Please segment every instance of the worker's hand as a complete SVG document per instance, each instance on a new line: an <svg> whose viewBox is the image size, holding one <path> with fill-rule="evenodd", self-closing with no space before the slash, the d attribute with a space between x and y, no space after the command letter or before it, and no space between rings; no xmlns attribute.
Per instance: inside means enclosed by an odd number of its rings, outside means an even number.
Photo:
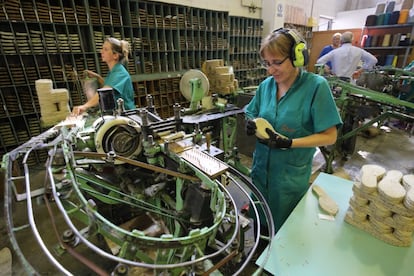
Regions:
<svg viewBox="0 0 414 276"><path fill-rule="evenodd" d="M268 145L270 148L274 148L287 149L291 147L292 143L292 139L282 137L277 134L270 129L269 128L265 128L266 132L269 136L269 139L259 139L259 141L260 143Z"/></svg>
<svg viewBox="0 0 414 276"><path fill-rule="evenodd" d="M325 65L324 68L324 73L328 75L331 73L331 68L327 65Z"/></svg>
<svg viewBox="0 0 414 276"><path fill-rule="evenodd" d="M352 75L352 79L359 79L362 73L362 70L357 70L355 71L354 71Z"/></svg>
<svg viewBox="0 0 414 276"><path fill-rule="evenodd" d="M250 136L254 135L256 132L257 127L255 122L252 120L247 120L245 128L246 132L247 135Z"/></svg>
<svg viewBox="0 0 414 276"><path fill-rule="evenodd" d="M80 115L88 109L83 105L79 105L81 106L77 106L73 107L71 115L74 116L78 116Z"/></svg>

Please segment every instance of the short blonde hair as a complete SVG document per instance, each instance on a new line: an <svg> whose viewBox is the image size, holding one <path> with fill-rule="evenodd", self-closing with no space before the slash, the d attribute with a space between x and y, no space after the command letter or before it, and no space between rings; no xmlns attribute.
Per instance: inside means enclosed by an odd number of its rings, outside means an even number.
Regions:
<svg viewBox="0 0 414 276"><path fill-rule="evenodd" d="M338 32L336 34L335 32L332 36L332 38L336 38L337 37L341 38L342 36L342 34Z"/></svg>

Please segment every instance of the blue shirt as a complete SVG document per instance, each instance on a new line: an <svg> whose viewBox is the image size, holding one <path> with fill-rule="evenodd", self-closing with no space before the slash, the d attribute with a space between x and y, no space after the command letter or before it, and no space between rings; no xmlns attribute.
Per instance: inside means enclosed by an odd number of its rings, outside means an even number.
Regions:
<svg viewBox="0 0 414 276"><path fill-rule="evenodd" d="M325 55L334 49L332 45L328 45L324 47L320 53L319 57L317 58L319 58ZM332 65L330 61L329 61L325 64L331 68L332 70Z"/></svg>
<svg viewBox="0 0 414 276"><path fill-rule="evenodd" d="M120 98L124 99L124 104L125 110L135 109L134 96L134 92L131 79L129 74L125 67L121 63L117 63L108 73L104 81L104 86L109 86L113 88L114 92L115 102Z"/></svg>

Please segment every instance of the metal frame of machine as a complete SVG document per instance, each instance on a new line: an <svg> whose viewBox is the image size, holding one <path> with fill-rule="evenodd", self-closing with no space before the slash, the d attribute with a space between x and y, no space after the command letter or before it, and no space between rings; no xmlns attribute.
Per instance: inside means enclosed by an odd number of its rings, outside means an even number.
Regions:
<svg viewBox="0 0 414 276"><path fill-rule="evenodd" d="M77 274L61 264L61 258L71 258L80 262L99 275L127 275L129 271L139 269L158 275L236 275L242 272L257 252L262 224L267 226L269 234L274 232L272 217L264 198L247 177L230 165L238 162L224 162L210 153L210 145L206 145L206 135L200 131L199 124L212 117L191 119L181 117L180 106L175 105L175 117L163 120L146 108L123 112L119 109L103 116L100 112L79 118L71 118L53 127L3 156L2 167L5 172L5 217L12 246L28 274L39 274L22 252L16 234L22 227L14 227L12 194L17 185L23 184L26 192L28 223L36 240L51 264L59 271L67 275ZM57 245L52 248L45 243L40 232L31 194L34 170L28 161L32 156L46 151L48 156L44 168L43 198L49 213L48 223L56 236ZM260 211L264 213L267 221L252 221L240 214L240 207L236 200L240 196L249 203L257 218ZM240 111L225 108L209 115L216 119L227 119ZM66 228L63 232L59 232L52 206L56 208ZM96 254L106 261L96 264L88 258L88 254ZM84 256L76 250L81 245L88 249ZM236 156L231 154L226 157L227 161Z"/></svg>
<svg viewBox="0 0 414 276"><path fill-rule="evenodd" d="M402 81L406 81L411 82L414 77L414 73L406 70L385 67L371 72L367 72L367 74L381 75L387 79L389 83L383 83L384 91L376 91L369 88L343 81L336 77L326 77L330 85L343 122L343 127L339 130L337 142L331 147L322 147L320 148L326 162L326 166L325 170L328 174L333 172L332 163L337 156L345 158L354 152L357 134L372 126L377 122L380 127L388 118L396 118L407 121L414 122L414 103L413 99L402 100L397 97L398 92L395 92ZM323 71L319 70L322 75Z"/></svg>
<svg viewBox="0 0 414 276"><path fill-rule="evenodd" d="M9 237L15 253L28 274L40 274L24 254L16 234L24 227L30 227L32 233L53 268L66 275L78 274L61 259L75 260L97 275L126 275L134 273L157 275L239 275L258 252L261 229L265 224L269 233L274 233L272 216L263 196L251 182L248 169L241 165L234 145L236 122L235 116L243 112L238 108L215 101L211 110L198 110L198 104L202 91L198 89L198 96L190 109L183 110L180 105L174 105L174 117L162 120L156 113L149 94L148 107L129 111L119 108L103 114L102 110L79 118L70 118L37 136L3 156L2 167L5 173L5 216ZM333 77L327 77L344 123L335 146L320 148L327 164L325 170L331 174L333 160L339 155L343 157L353 153L357 134L376 123L381 123L391 117L413 121L414 103L397 98L393 95L350 84ZM47 223L55 236L56 244L51 247L43 238L32 200L41 195L49 215ZM33 191L33 175L39 172L39 167L34 168L29 161L33 156L47 152L48 159L41 169L45 179L40 190ZM28 220L26 226L14 226L13 197L26 202ZM241 205L248 203L257 220L248 219L240 213ZM192 72L186 81L192 84L191 93L204 82L197 79L198 73ZM211 132L218 131L220 149L211 144ZM394 79L401 79L411 74L394 69ZM266 221L260 221L259 212L264 212ZM24 195L17 192L17 186L23 186ZM92 254L100 257L99 263L95 262ZM259 275L264 267L258 267L255 273ZM271 243L271 237L267 237L266 242Z"/></svg>

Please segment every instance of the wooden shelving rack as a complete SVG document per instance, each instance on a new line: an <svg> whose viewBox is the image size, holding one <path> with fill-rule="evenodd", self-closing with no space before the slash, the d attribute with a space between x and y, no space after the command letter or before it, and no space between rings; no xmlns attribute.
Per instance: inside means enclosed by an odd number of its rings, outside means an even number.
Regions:
<svg viewBox="0 0 414 276"><path fill-rule="evenodd" d="M178 102L184 106L187 104L179 89L179 82L183 73L190 69L200 69L204 61L211 59L223 59L227 65L232 65L240 87L256 85L264 78L266 73L259 63L258 51L261 39L262 20L229 16L228 12L209 10L180 5L148 1L128 0L5 0L0 2L0 105L0 156L43 131L40 119L40 108L35 89L35 80L40 79L51 79L55 88L67 88L70 94L70 106L79 105L85 101L81 83L84 69L92 70L104 76L107 72L107 66L101 61L100 50L105 37L110 36L129 41L131 48L128 69L132 77L135 93L135 102L137 107L145 106L148 93L153 96L155 107L161 117L168 117L173 115L172 105Z"/></svg>

